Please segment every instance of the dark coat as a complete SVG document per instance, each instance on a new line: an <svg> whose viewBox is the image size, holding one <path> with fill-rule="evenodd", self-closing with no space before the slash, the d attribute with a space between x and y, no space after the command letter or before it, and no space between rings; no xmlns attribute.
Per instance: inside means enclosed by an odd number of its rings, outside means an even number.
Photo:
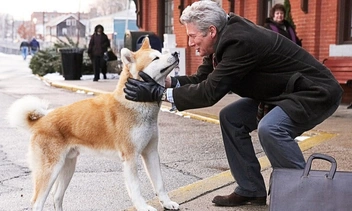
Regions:
<svg viewBox="0 0 352 211"><path fill-rule="evenodd" d="M302 42L298 37L294 29L290 23L286 20L283 21L283 24L279 24L271 19L272 18L267 18L264 26L266 28L277 32L291 40L300 46L302 46Z"/></svg>
<svg viewBox="0 0 352 211"><path fill-rule="evenodd" d="M178 77L181 87L173 89L173 96L176 106L180 111L184 110L211 106L216 103L230 91L234 92L240 96L254 99L260 102L279 106L295 121L301 123L316 119L321 114L340 101L343 92L342 88L331 73L329 69L302 48L277 33L255 24L246 19L232 14L226 26L220 35L215 53L215 59L218 65L213 70L212 56L204 57L203 62L199 67L195 75Z"/></svg>
<svg viewBox="0 0 352 211"><path fill-rule="evenodd" d="M29 45L30 45L32 51L33 50L39 50L40 49L40 45L38 41L36 39L32 39Z"/></svg>
<svg viewBox="0 0 352 211"><path fill-rule="evenodd" d="M107 50L110 46L110 42L107 36L104 32L104 30L103 26L99 25L98 24L95 28L95 32L94 33L91 37L88 48L88 54L91 58L95 56L103 56L104 53L108 51ZM103 31L102 32L99 36L97 33L98 26L99 27L101 27Z"/></svg>
<svg viewBox="0 0 352 211"><path fill-rule="evenodd" d="M30 44L26 41L22 41L20 45L20 49L22 47L30 47Z"/></svg>

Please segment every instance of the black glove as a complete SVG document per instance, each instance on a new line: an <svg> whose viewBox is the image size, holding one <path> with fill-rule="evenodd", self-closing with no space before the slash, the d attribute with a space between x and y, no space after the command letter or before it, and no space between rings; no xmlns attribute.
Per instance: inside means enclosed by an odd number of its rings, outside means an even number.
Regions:
<svg viewBox="0 0 352 211"><path fill-rule="evenodd" d="M178 79L176 77L172 77L171 75L170 79L171 77L171 88L175 88L178 82Z"/></svg>
<svg viewBox="0 0 352 211"><path fill-rule="evenodd" d="M132 78L129 78L126 83L126 88L124 88L125 96L126 99L139 102L153 102L155 101L160 102L163 94L166 89L151 78L150 76L143 72L139 72L139 75L144 81L137 80Z"/></svg>

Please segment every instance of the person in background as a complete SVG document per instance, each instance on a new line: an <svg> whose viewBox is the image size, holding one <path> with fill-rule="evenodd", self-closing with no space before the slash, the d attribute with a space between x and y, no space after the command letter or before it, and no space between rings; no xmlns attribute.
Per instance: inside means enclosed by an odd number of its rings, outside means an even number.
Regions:
<svg viewBox="0 0 352 211"><path fill-rule="evenodd" d="M23 40L20 45L20 48L21 54L24 60L26 60L27 57L29 53L29 49L30 45L28 41L27 40Z"/></svg>
<svg viewBox="0 0 352 211"><path fill-rule="evenodd" d="M185 27L188 38L188 45L194 48L203 58L203 62L198 68L196 74L173 77L168 76L164 87L158 84L144 72L139 72L140 80L129 78L124 89L126 99L141 102L154 102L167 101L175 104L178 111L206 107L214 105L230 91L242 97L223 108L219 115L219 121L226 153L231 172L237 184L232 193L222 196L215 196L212 202L217 206L266 205L267 193L259 162L252 143L251 132L257 130L258 138L263 149L273 168L280 168L303 169L306 164L305 158L295 139L296 137L320 124L335 112L341 101L343 90L329 69L308 52L283 36L255 24L249 20L232 13L228 14L216 2L209 0L195 1L191 6L186 7L182 13L180 21Z"/></svg>
<svg viewBox="0 0 352 211"><path fill-rule="evenodd" d="M285 19L286 12L285 8L283 4L275 4L271 9L270 13L270 17L266 19L264 27L268 29L272 30L286 37L291 40L295 43L300 46L302 46L302 42L298 37L292 25L286 20Z"/></svg>
<svg viewBox="0 0 352 211"><path fill-rule="evenodd" d="M35 55L40 49L40 45L38 41L34 38L33 38L29 44L30 44L30 49L32 54Z"/></svg>
<svg viewBox="0 0 352 211"><path fill-rule="evenodd" d="M99 24L99 25L95 26L94 34L92 36L90 40L88 50L88 54L92 61L93 65L94 74L94 78L93 81L98 81L100 78L100 71L103 75L104 79L107 79L106 72L107 74L107 62L105 58L104 60L104 53L108 51L108 48L110 48L110 42L107 36L104 32L104 28L103 26Z"/></svg>

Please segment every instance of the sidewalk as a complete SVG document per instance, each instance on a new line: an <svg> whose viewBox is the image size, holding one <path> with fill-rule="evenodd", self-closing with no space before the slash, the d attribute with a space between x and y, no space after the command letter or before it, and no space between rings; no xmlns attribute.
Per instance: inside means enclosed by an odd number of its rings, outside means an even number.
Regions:
<svg viewBox="0 0 352 211"><path fill-rule="evenodd" d="M341 105L335 113L324 122L305 134L302 135L307 138L299 143L306 159L313 153L321 153L329 155L335 158L337 162L337 171L352 171L352 132L351 127L352 113L352 109L347 109L345 105ZM232 192L236 185L229 171L225 172L203 180L198 181L190 185L173 190L169 194L172 199L180 204L180 210L199 211L207 210L208 211L247 211L264 211L269 210L269 206L245 206L228 208L224 207L215 207L211 202L212 198L217 195L226 195ZM96 82L89 80L58 81L45 79L42 80L50 85L58 88L62 88L78 92L85 92L88 94L100 95L99 94L113 91L115 89L118 79L114 79L100 80ZM218 115L221 109L226 105L238 99L238 96L234 94L228 94L214 106L207 108L189 110L186 112L178 112L175 114L187 116L207 122L218 124ZM266 157L261 157L259 160L262 167L262 171L267 187L268 186L271 170L270 164ZM313 166L313 169L329 170L330 166L328 162L316 161ZM157 200L153 200L147 203L152 204L160 210L163 210ZM169 103L164 103L161 109L170 109L171 107ZM267 205L270 200L268 196ZM133 208L128 210L134 210Z"/></svg>

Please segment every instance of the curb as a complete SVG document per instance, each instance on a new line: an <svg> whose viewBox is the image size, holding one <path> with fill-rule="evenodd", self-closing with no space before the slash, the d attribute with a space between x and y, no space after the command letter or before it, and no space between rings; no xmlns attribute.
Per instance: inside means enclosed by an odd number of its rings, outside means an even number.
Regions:
<svg viewBox="0 0 352 211"><path fill-rule="evenodd" d="M188 202L193 200L206 194L227 186L232 184L236 182L232 176L230 170L228 170L211 177L206 178L185 186L179 188L175 190L169 192L170 199L179 203L180 205ZM309 149L330 139L337 135L330 133L320 132L313 135L313 136L303 141L299 142L299 146L303 152ZM263 157L258 158L262 171L272 167L267 157L263 155ZM160 207L159 199L156 197L146 203L150 205L156 207ZM125 211L135 211L134 207L129 208Z"/></svg>

